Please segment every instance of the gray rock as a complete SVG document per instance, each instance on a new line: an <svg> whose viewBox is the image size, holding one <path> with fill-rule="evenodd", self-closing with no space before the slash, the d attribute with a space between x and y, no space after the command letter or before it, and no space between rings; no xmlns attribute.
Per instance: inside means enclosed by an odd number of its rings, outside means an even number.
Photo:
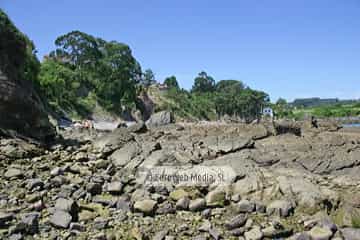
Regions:
<svg viewBox="0 0 360 240"><path fill-rule="evenodd" d="M156 213L159 214L172 214L176 212L176 210L170 202L167 201L159 205L158 206L156 210Z"/></svg>
<svg viewBox="0 0 360 240"><path fill-rule="evenodd" d="M258 227L251 229L251 230L247 232L246 231L244 235L246 240L261 240L263 238L263 234L259 227Z"/></svg>
<svg viewBox="0 0 360 240"><path fill-rule="evenodd" d="M356 240L360 239L360 229L354 228L342 228L344 229L340 229L340 231L342 234L345 240Z"/></svg>
<svg viewBox="0 0 360 240"><path fill-rule="evenodd" d="M12 213L10 213L0 212L0 226L5 224L13 219L15 215Z"/></svg>
<svg viewBox="0 0 360 240"><path fill-rule="evenodd" d="M328 240L332 238L333 232L328 228L321 227L317 226L314 226L309 232L309 234L312 240Z"/></svg>
<svg viewBox="0 0 360 240"><path fill-rule="evenodd" d="M81 232L85 232L86 230L86 226L80 223L70 223L70 225L69 229L72 230L73 230Z"/></svg>
<svg viewBox="0 0 360 240"><path fill-rule="evenodd" d="M44 187L44 183L41 179L35 178L37 179L31 179L27 181L27 189L31 191L32 190L36 188L42 189Z"/></svg>
<svg viewBox="0 0 360 240"><path fill-rule="evenodd" d="M255 209L255 205L254 203L244 199L245 200L241 200L237 205L238 208L237 208L239 212L244 213L250 213L254 211Z"/></svg>
<svg viewBox="0 0 360 240"><path fill-rule="evenodd" d="M304 232L302 233L298 233L288 238L288 240L311 240L310 236L306 233Z"/></svg>
<svg viewBox="0 0 360 240"><path fill-rule="evenodd" d="M242 236L244 234L245 230L245 228L241 227L243 228L236 228L230 231L230 234L234 236Z"/></svg>
<svg viewBox="0 0 360 240"><path fill-rule="evenodd" d="M187 210L189 208L190 200L188 197L183 197L177 201L176 204L176 209L179 210Z"/></svg>
<svg viewBox="0 0 360 240"><path fill-rule="evenodd" d="M119 198L116 203L116 207L118 210L122 210L126 212L130 212L131 208L130 210L130 202L123 198Z"/></svg>
<svg viewBox="0 0 360 240"><path fill-rule="evenodd" d="M220 190L213 190L208 193L205 198L206 202L206 205L210 207L220 207L224 206L226 198L226 195L224 191Z"/></svg>
<svg viewBox="0 0 360 240"><path fill-rule="evenodd" d="M141 150L137 143L133 141L126 143L123 147L117 150L110 155L109 158L115 166L122 167L126 165L128 163L136 156L140 153Z"/></svg>
<svg viewBox="0 0 360 240"><path fill-rule="evenodd" d="M23 172L20 170L16 168L11 168L9 169L5 172L4 177L8 179L17 178L19 178L23 176Z"/></svg>
<svg viewBox="0 0 360 240"><path fill-rule="evenodd" d="M286 200L276 200L272 202L267 206L267 213L270 215L276 214L282 217L286 217L290 215L293 212L294 208L291 202L290 202Z"/></svg>
<svg viewBox="0 0 360 240"><path fill-rule="evenodd" d="M219 240L221 238L221 234L219 230L215 228L210 228L209 231L210 236L215 240Z"/></svg>
<svg viewBox="0 0 360 240"><path fill-rule="evenodd" d="M93 227L98 230L102 230L106 228L108 225L109 221L106 219L99 217L94 220L94 224Z"/></svg>
<svg viewBox="0 0 360 240"><path fill-rule="evenodd" d="M241 227L246 223L247 219L247 215L245 214L240 214L227 221L225 224L226 229L231 230Z"/></svg>
<svg viewBox="0 0 360 240"><path fill-rule="evenodd" d="M146 122L146 126L149 128L163 126L174 122L174 118L172 113L168 111L162 111L151 115L151 117Z"/></svg>
<svg viewBox="0 0 360 240"><path fill-rule="evenodd" d="M149 215L153 214L157 205L157 202L153 200L147 199L145 200L143 200L135 202L134 206L134 210Z"/></svg>
<svg viewBox="0 0 360 240"><path fill-rule="evenodd" d="M26 233L33 234L37 233L39 230L39 219L40 213L36 212L31 212L33 213L28 213L23 215L20 222L24 227Z"/></svg>
<svg viewBox="0 0 360 240"><path fill-rule="evenodd" d="M193 200L191 200L189 206L189 210L194 212L197 211L201 211L205 209L206 205L206 201L204 199L200 198Z"/></svg>
<svg viewBox="0 0 360 240"><path fill-rule="evenodd" d="M123 188L123 184L119 181L114 181L116 182L112 182L107 185L107 191L112 194L120 194Z"/></svg>
<svg viewBox="0 0 360 240"><path fill-rule="evenodd" d="M75 220L77 219L77 215L79 211L79 207L75 201L71 199L58 198L55 204L55 210L58 211L63 211L69 213L73 218L73 220Z"/></svg>
<svg viewBox="0 0 360 240"><path fill-rule="evenodd" d="M95 195L103 193L102 192L102 185L98 183L91 182L86 185L86 189L91 195Z"/></svg>
<svg viewBox="0 0 360 240"><path fill-rule="evenodd" d="M164 240L169 231L166 229L161 231L160 231L156 233L152 239L155 240Z"/></svg>
<svg viewBox="0 0 360 240"><path fill-rule="evenodd" d="M60 210L56 210L54 214L50 217L50 222L54 227L61 228L68 228L72 220L72 216L67 212Z"/></svg>

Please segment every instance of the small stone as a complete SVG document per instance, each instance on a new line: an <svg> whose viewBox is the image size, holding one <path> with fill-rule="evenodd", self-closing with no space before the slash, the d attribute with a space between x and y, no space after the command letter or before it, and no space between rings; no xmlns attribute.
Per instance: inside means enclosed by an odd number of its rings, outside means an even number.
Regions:
<svg viewBox="0 0 360 240"><path fill-rule="evenodd" d="M39 219L40 213L36 212L31 212L33 213L28 213L23 215L21 219L20 223L24 225L25 229L25 232L30 234L34 234L38 232L39 230Z"/></svg>
<svg viewBox="0 0 360 240"><path fill-rule="evenodd" d="M239 202L237 206L238 206L238 211L241 213L250 213L254 211L255 209L255 205L254 203L244 199Z"/></svg>
<svg viewBox="0 0 360 240"><path fill-rule="evenodd" d="M331 230L330 229L317 226L314 226L309 232L309 234L312 240L329 240L332 236L333 234Z"/></svg>
<svg viewBox="0 0 360 240"><path fill-rule="evenodd" d="M298 233L294 235L287 239L290 240L311 240L310 236L306 233L304 232L302 233Z"/></svg>
<svg viewBox="0 0 360 240"><path fill-rule="evenodd" d="M8 179L17 178L19 178L23 176L23 174L21 170L15 168L11 168L9 169L5 172L4 177Z"/></svg>
<svg viewBox="0 0 360 240"><path fill-rule="evenodd" d="M267 213L270 215L276 214L282 217L286 217L290 215L293 211L294 209L292 204L291 203L291 202L284 200L274 200L267 208Z"/></svg>
<svg viewBox="0 0 360 240"><path fill-rule="evenodd" d="M177 189L173 191L172 191L169 196L172 200L177 201L182 198L185 197L189 197L189 193L182 189Z"/></svg>
<svg viewBox="0 0 360 240"><path fill-rule="evenodd" d="M160 231L156 233L152 239L155 240L164 240L169 231L166 229L161 231Z"/></svg>
<svg viewBox="0 0 360 240"><path fill-rule="evenodd" d="M246 240L261 240L263 238L263 234L259 227L258 227L251 229L251 230L247 232L246 231L244 235Z"/></svg>
<svg viewBox="0 0 360 240"><path fill-rule="evenodd" d="M200 225L201 226L197 229L201 232L208 232L211 228L212 227L210 221L206 220Z"/></svg>
<svg viewBox="0 0 360 240"><path fill-rule="evenodd" d="M225 225L226 229L230 230L241 227L246 223L247 219L247 215L243 214L239 214L225 223Z"/></svg>
<svg viewBox="0 0 360 240"><path fill-rule="evenodd" d="M189 210L193 212L198 211L204 210L206 206L206 201L204 199L200 198L193 200L191 200L189 206Z"/></svg>
<svg viewBox="0 0 360 240"><path fill-rule="evenodd" d="M81 232L85 232L86 230L86 226L80 223L70 223L70 230L73 230Z"/></svg>
<svg viewBox="0 0 360 240"><path fill-rule="evenodd" d="M346 240L356 240L360 239L360 229L356 228L344 228L340 230L340 231L345 239Z"/></svg>
<svg viewBox="0 0 360 240"><path fill-rule="evenodd" d="M56 176L62 175L64 173L63 169L59 167L56 167L50 171L50 175L55 177Z"/></svg>
<svg viewBox="0 0 360 240"><path fill-rule="evenodd" d="M119 181L115 181L117 182L112 182L107 185L107 191L112 194L119 194L121 193L123 188L123 184Z"/></svg>
<svg viewBox="0 0 360 240"><path fill-rule="evenodd" d="M102 230L106 228L107 226L109 221L106 219L99 217L97 218L95 218L93 227L98 230Z"/></svg>
<svg viewBox="0 0 360 240"><path fill-rule="evenodd" d="M8 213L0 212L0 226L3 225L7 224L5 223L10 221L14 218L14 214L10 213Z"/></svg>
<svg viewBox="0 0 360 240"><path fill-rule="evenodd" d="M221 237L221 233L219 232L220 231L214 228L211 228L209 231L210 237L211 235L214 240L219 240Z"/></svg>
<svg viewBox="0 0 360 240"><path fill-rule="evenodd" d="M138 211L148 215L150 215L154 213L157 203L156 201L147 199L148 200L143 200L135 202L134 207L135 211Z"/></svg>
<svg viewBox="0 0 360 240"><path fill-rule="evenodd" d="M63 228L68 228L72 220L72 216L67 212L59 210L58 210L51 216L50 221L50 222L54 227Z"/></svg>
<svg viewBox="0 0 360 240"><path fill-rule="evenodd" d="M230 231L230 233L231 235L236 236L242 236L244 234L245 230L245 228L236 228Z"/></svg>
<svg viewBox="0 0 360 240"><path fill-rule="evenodd" d="M176 210L170 202L165 202L161 204L157 207L156 213L161 215L162 214L172 214L176 212Z"/></svg>
<svg viewBox="0 0 360 240"><path fill-rule="evenodd" d="M177 201L176 204L176 209L179 210L187 210L189 206L190 203L190 199L187 197L183 197Z"/></svg>
<svg viewBox="0 0 360 240"><path fill-rule="evenodd" d="M9 240L20 240L24 239L22 234L21 233L17 233L15 234L11 234L8 239Z"/></svg>
<svg viewBox="0 0 360 240"><path fill-rule="evenodd" d="M130 202L126 200L123 198L119 198L116 203L116 209L121 210L128 212L130 212Z"/></svg>
<svg viewBox="0 0 360 240"><path fill-rule="evenodd" d="M42 189L44 187L44 183L41 179L35 178L37 179L32 179L28 180L27 187L27 189L31 191L32 190L36 188Z"/></svg>
<svg viewBox="0 0 360 240"><path fill-rule="evenodd" d="M74 200L70 199L58 198L55 205L55 209L58 210L70 213L73 218L75 218L72 220L76 220L79 209L78 205L77 204Z"/></svg>
<svg viewBox="0 0 360 240"><path fill-rule="evenodd" d="M226 195L224 191L218 190L213 190L215 191L211 191L206 195L205 199L206 201L206 205L210 207L222 207L225 205Z"/></svg>

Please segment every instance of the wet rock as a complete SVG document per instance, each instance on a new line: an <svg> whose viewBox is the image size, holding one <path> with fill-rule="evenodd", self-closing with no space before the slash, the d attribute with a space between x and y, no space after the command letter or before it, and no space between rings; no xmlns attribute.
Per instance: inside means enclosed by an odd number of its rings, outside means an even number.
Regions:
<svg viewBox="0 0 360 240"><path fill-rule="evenodd" d="M145 199L147 200L143 200L135 202L134 206L134 210L140 212L145 213L143 214L149 215L153 214L157 205L157 202L153 200Z"/></svg>
<svg viewBox="0 0 360 240"><path fill-rule="evenodd" d="M61 228L68 228L72 220L72 216L67 212L59 210L57 210L50 218L50 222L54 227Z"/></svg>
<svg viewBox="0 0 360 240"><path fill-rule="evenodd" d="M294 208L291 202L290 202L286 200L276 200L272 202L267 206L267 213L270 215L276 214L282 217L286 217L290 215L293 212Z"/></svg>
<svg viewBox="0 0 360 240"><path fill-rule="evenodd" d="M196 211L200 211L205 209L206 205L206 201L203 199L201 198L197 198L199 199L191 200L189 206L189 210L194 212Z"/></svg>
<svg viewBox="0 0 360 240"><path fill-rule="evenodd" d="M330 229L322 227L314 226L309 232L310 237L314 240L328 240L332 238L333 233Z"/></svg>
<svg viewBox="0 0 360 240"><path fill-rule="evenodd" d="M225 223L225 228L229 230L233 230L233 229L241 227L246 223L247 219L247 215L245 214L239 214L231 219Z"/></svg>

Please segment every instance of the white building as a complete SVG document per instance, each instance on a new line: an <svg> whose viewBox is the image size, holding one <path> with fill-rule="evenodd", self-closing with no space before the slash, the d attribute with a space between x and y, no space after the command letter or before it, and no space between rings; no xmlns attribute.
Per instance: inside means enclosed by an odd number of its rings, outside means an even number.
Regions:
<svg viewBox="0 0 360 240"><path fill-rule="evenodd" d="M267 107L263 109L263 116L267 116L272 118L274 115L272 108L268 107Z"/></svg>

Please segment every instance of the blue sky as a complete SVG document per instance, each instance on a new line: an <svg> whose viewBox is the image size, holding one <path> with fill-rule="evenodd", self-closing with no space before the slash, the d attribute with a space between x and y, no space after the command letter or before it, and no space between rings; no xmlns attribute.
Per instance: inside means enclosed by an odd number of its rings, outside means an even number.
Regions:
<svg viewBox="0 0 360 240"><path fill-rule="evenodd" d="M134 55L141 64L143 69L150 68L154 71L158 80L162 81L166 76L175 75L181 86L188 89L192 86L194 77L203 69L217 80L226 79L234 79L241 80L251 87L269 93L273 102L280 96L290 100L295 98L317 96L321 97L360 98L360 0L225 0L221 1L201 0L133 0L129 1L113 0L96 1L92 0L0 0L0 7L6 11L16 25L34 41L39 53L39 58L53 49L55 37L73 30L79 30L107 40L116 40L130 45Z"/></svg>

